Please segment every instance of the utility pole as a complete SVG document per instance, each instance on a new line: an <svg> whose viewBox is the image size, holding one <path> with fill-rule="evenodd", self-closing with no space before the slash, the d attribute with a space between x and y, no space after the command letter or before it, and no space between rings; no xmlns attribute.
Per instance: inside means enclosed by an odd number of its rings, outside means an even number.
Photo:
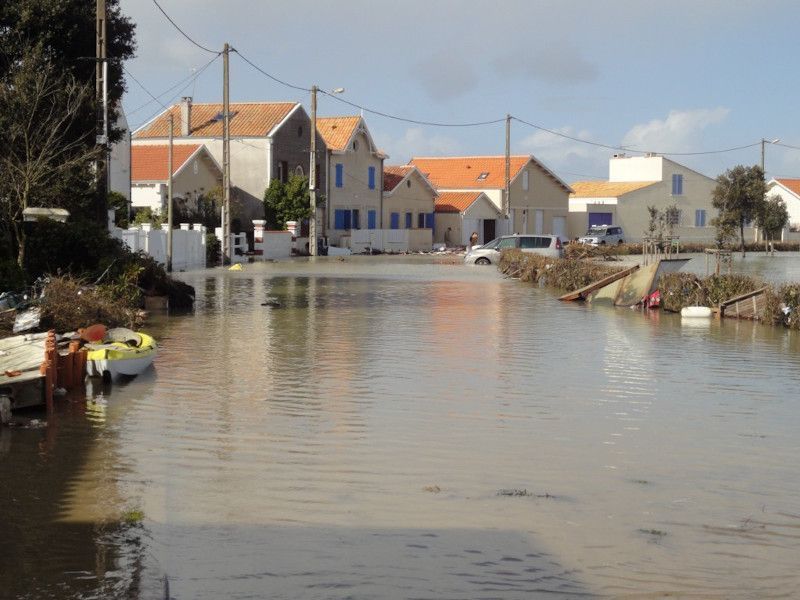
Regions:
<svg viewBox="0 0 800 600"><path fill-rule="evenodd" d="M108 162L108 84L107 80L108 68L106 49L106 0L96 0L96 98L99 105L98 116L98 134L96 140L97 145L102 148L101 158L98 158L96 175L97 211L96 217L101 224L105 224L107 220Z"/></svg>
<svg viewBox="0 0 800 600"><path fill-rule="evenodd" d="M230 135L229 126L230 122L229 99L229 58L230 46L226 42L223 49L223 198L222 221L222 262L223 266L231 261L230 234L231 221L230 215Z"/></svg>
<svg viewBox="0 0 800 600"><path fill-rule="evenodd" d="M309 235L309 252L311 256L317 256L317 252L316 201L316 160L317 104L317 86L313 85L311 89L311 108L310 149L310 161L309 182L310 204Z"/></svg>
<svg viewBox="0 0 800 600"><path fill-rule="evenodd" d="M511 211L510 194L510 147L511 125L511 114L506 114L505 141L505 192L503 200L503 213L506 219L508 219Z"/></svg>
<svg viewBox="0 0 800 600"><path fill-rule="evenodd" d="M170 112L169 119L169 134L168 157L168 174L167 197L167 222L168 226L167 233L166 264L166 268L167 272L172 272L173 250L173 136L174 116Z"/></svg>

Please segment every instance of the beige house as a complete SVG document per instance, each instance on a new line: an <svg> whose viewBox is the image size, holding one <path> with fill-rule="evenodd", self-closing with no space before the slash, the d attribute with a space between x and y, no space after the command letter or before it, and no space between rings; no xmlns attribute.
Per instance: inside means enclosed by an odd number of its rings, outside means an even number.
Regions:
<svg viewBox="0 0 800 600"><path fill-rule="evenodd" d="M383 222L386 229L432 229L434 203L437 193L435 189L427 178L416 168L410 165L384 166L384 189Z"/></svg>
<svg viewBox="0 0 800 600"><path fill-rule="evenodd" d="M202 202L206 201L205 195L222 183L222 168L203 144L184 144L173 146L173 200L176 206L196 210ZM131 197L133 211L144 208L150 208L153 212L165 214L168 195L168 163L169 145L132 146L131 157Z"/></svg>
<svg viewBox="0 0 800 600"><path fill-rule="evenodd" d="M327 235L330 244L338 245L341 237L353 229L380 229L385 226L382 221L382 176L384 155L378 150L364 121L360 116L317 118L317 129L327 148L325 166L327 173L327 186L319 185L325 192L325 209L320 221L324 224L323 235Z"/></svg>
<svg viewBox="0 0 800 600"><path fill-rule="evenodd" d="M480 243L485 243L498 236L508 233L539 233L566 236L570 187L549 169L531 155L510 156L510 194L507 200L508 218L501 215L500 219L481 218L481 227L478 231ZM475 156L471 157L415 157L408 163L416 166L427 176L439 193L472 191L484 193L501 213L505 210L503 199L505 192L505 171L506 161L504 156ZM438 240L444 236L437 231L434 237Z"/></svg>
<svg viewBox="0 0 800 600"><path fill-rule="evenodd" d="M477 232L479 236L479 243L485 243L489 241L484 234L481 239L481 234L496 229L496 221L501 218L501 212L485 193L473 192L440 192L435 204L436 222L435 243L444 243L447 247L466 246L472 233ZM495 222L487 227L486 221Z"/></svg>
<svg viewBox="0 0 800 600"><path fill-rule="evenodd" d="M310 118L300 104L295 102L232 102L230 106L230 155L232 195L232 219L235 231L250 228L252 219L264 217L263 199L265 191L274 178L285 182L292 173L308 175L310 163ZM166 144L169 134L169 120L172 115L174 144L205 145L218 164L222 164L222 105L218 103L195 103L187 96L133 133L132 147ZM325 169L316 164L319 172L318 183L321 189L325 189ZM323 139L317 134L317 145L322 157L326 147Z"/></svg>
<svg viewBox="0 0 800 600"><path fill-rule="evenodd" d="M712 205L712 194L716 184L715 180L691 169L661 156L650 155L633 157L617 154L609 160L609 181L582 181L571 184L575 192L570 196L570 232L572 237L583 235L591 225L613 225L623 227L625 242L638 242L646 235L650 218L648 207L653 206L662 210L674 205L679 211L674 227L674 235L685 241L712 241L715 236L715 230L711 223L717 212Z"/></svg>

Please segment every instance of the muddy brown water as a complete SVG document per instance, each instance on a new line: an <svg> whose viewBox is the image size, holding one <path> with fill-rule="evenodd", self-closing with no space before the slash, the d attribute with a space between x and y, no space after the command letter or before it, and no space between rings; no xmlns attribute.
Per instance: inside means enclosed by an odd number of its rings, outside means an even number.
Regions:
<svg viewBox="0 0 800 600"><path fill-rule="evenodd" d="M556 302L553 293L501 278L493 269L431 263L429 259L371 257L247 266L243 272L211 271L183 274L199 293L195 314L153 322L151 329L162 343L155 370L124 385L93 389L90 401L64 401L46 429L0 429L0 598L381 598L489 598L663 596L771 598L800 594L800 336L783 330L736 321L682 323L679 316Z"/></svg>

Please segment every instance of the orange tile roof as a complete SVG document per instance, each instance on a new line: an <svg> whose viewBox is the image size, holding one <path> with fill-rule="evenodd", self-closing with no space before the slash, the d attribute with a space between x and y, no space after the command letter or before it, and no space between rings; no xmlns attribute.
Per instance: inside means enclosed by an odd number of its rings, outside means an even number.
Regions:
<svg viewBox="0 0 800 600"><path fill-rule="evenodd" d="M264 137L292 111L299 104L291 102L278 102L274 103L230 103L230 135L236 137ZM190 136L203 137L221 137L223 127L222 118L217 118L222 112L222 103L193 103L191 110L191 129ZM173 114L173 135L177 137L181 135L181 104L176 104L134 133L134 138L168 137L169 114Z"/></svg>
<svg viewBox="0 0 800 600"><path fill-rule="evenodd" d="M414 167L411 165L406 165L392 166L386 165L384 168L384 191L391 192L398 186L403 179Z"/></svg>
<svg viewBox="0 0 800 600"><path fill-rule="evenodd" d="M464 211L484 192L440 192L435 201L435 212L446 213L459 213Z"/></svg>
<svg viewBox="0 0 800 600"><path fill-rule="evenodd" d="M800 196L800 179L790 178L785 178L777 179L776 177L776 181L788 189L796 195Z"/></svg>
<svg viewBox="0 0 800 600"><path fill-rule="evenodd" d="M168 155L169 149L168 145L132 145L131 150L131 181L166 181L168 177ZM186 163L189 158L202 145L198 144L175 144L173 148L173 176Z"/></svg>
<svg viewBox="0 0 800 600"><path fill-rule="evenodd" d="M637 182L619 182L597 181L581 181L570 184L574 191L569 197L591 198L616 197L653 185L660 182L655 181Z"/></svg>
<svg viewBox="0 0 800 600"><path fill-rule="evenodd" d="M505 187L505 156L477 156L475 157L413 157L409 163L418 167L431 181L436 189L501 189ZM510 156L510 177L512 181L522 168L532 157L524 154L524 156ZM483 172L487 174L483 180L478 178Z"/></svg>
<svg viewBox="0 0 800 600"><path fill-rule="evenodd" d="M317 129L329 150L345 150L347 144L361 121L361 117L357 116L342 116L338 117L326 117L317 119Z"/></svg>

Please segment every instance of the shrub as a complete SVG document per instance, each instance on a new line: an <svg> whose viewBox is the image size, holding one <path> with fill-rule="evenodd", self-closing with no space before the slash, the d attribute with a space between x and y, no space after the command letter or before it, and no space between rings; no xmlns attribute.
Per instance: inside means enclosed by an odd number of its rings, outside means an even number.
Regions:
<svg viewBox="0 0 800 600"><path fill-rule="evenodd" d="M510 276L519 278L523 281L542 284L569 291L573 291L620 270L620 268L596 262L565 258L553 258L531 253L525 253L519 250L509 250L502 253L499 267L502 272Z"/></svg>

